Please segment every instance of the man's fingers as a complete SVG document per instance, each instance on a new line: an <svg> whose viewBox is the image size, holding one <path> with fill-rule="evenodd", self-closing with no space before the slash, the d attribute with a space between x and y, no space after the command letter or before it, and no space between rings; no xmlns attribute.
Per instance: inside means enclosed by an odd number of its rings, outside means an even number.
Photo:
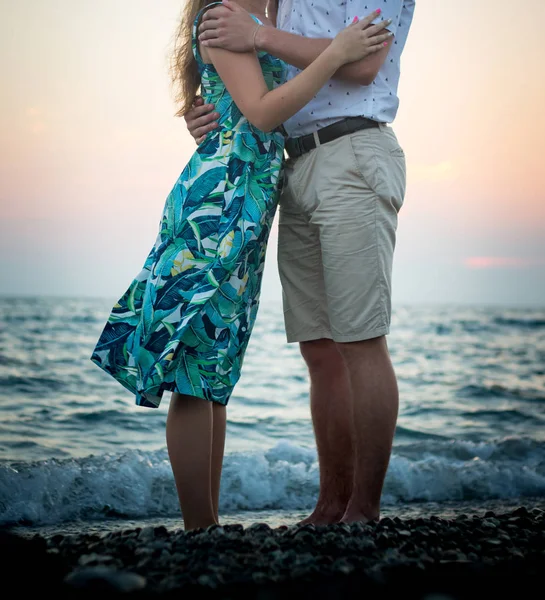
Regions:
<svg viewBox="0 0 545 600"><path fill-rule="evenodd" d="M222 48L223 44L220 38L216 36L216 38L207 39L203 40L200 40L203 46L209 48Z"/></svg>
<svg viewBox="0 0 545 600"><path fill-rule="evenodd" d="M201 42L206 40L215 39L220 36L221 32L217 29L212 29L207 31L202 31L204 32L200 33L198 37Z"/></svg>
<svg viewBox="0 0 545 600"><path fill-rule="evenodd" d="M231 10L226 6L217 6L217 7L207 10L202 17L201 24L208 20L215 20L221 17L226 15Z"/></svg>
<svg viewBox="0 0 545 600"><path fill-rule="evenodd" d="M231 11L236 12L244 10L238 3L232 0L222 0L222 2L224 6L229 8Z"/></svg>
<svg viewBox="0 0 545 600"><path fill-rule="evenodd" d="M199 27L199 29L198 27L199 34L209 30L212 30L218 26L218 24L217 20L211 21L213 20L209 20L207 21L203 21Z"/></svg>
<svg viewBox="0 0 545 600"><path fill-rule="evenodd" d="M216 121L207 125L200 127L192 132L191 132L193 136L197 139L201 139L202 138L208 133L213 130L217 128L218 125Z"/></svg>
<svg viewBox="0 0 545 600"><path fill-rule="evenodd" d="M193 120L191 124L192 125L190 130L193 136L196 137L203 134L204 129L211 126L211 129L206 129L206 133L207 132L212 129L214 129L217 124L215 119L219 118L219 113L210 113Z"/></svg>
<svg viewBox="0 0 545 600"><path fill-rule="evenodd" d="M193 107L187 114L188 118L195 119L209 114L214 108L214 104L203 104ZM211 114L216 114L215 112Z"/></svg>

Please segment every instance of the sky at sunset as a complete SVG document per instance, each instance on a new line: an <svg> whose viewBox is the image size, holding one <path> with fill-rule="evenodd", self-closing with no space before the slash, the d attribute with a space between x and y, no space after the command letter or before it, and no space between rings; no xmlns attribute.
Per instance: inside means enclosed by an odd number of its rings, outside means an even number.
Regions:
<svg viewBox="0 0 545 600"><path fill-rule="evenodd" d="M195 147L181 119L175 118L167 68L168 49L182 3L175 0L0 0L0 294L95 296L118 298L139 270L154 241L165 198ZM532 0L516 3L505 0L417 0L413 25L402 60L400 107L394 128L407 156L408 190L400 216L394 274L394 303L445 302L545 305L545 35L545 0ZM280 299L275 256L276 226L271 237L263 297L274 302Z"/></svg>

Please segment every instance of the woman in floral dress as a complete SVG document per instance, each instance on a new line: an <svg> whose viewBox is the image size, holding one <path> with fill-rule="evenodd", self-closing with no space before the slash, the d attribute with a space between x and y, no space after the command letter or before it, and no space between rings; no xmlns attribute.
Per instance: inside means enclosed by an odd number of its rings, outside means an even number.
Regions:
<svg viewBox="0 0 545 600"><path fill-rule="evenodd" d="M218 523L219 488L225 438L226 406L239 377L245 352L257 313L267 241L275 213L285 140L277 126L304 106L342 64L359 59L379 48L386 35L370 37L360 22L347 27L305 71L285 84L285 63L265 53L232 53L224 50L200 48L195 34L204 9L216 3L205 0L186 0L174 56L174 79L179 85L180 116L189 109L199 86L205 102L216 104L219 128L209 133L190 159L167 198L157 238L143 268L114 307L90 359L135 395L139 406L158 407L165 391L172 392L167 421L167 444L186 530ZM241 6L251 9L257 28L270 23L265 15L266 0L240 0Z"/></svg>

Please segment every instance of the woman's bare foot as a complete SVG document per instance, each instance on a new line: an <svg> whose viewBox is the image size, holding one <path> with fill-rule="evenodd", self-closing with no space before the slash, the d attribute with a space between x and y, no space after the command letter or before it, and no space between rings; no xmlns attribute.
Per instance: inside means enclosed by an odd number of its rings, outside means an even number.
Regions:
<svg viewBox="0 0 545 600"><path fill-rule="evenodd" d="M220 525L218 521L214 520L203 520L199 521L191 522L184 525L184 531L188 532L189 531L197 529L206 529L213 525Z"/></svg>

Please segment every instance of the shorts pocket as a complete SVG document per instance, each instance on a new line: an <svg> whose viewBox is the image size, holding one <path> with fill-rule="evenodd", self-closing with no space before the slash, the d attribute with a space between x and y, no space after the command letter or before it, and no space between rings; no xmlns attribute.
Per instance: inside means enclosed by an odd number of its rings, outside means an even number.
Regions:
<svg viewBox="0 0 545 600"><path fill-rule="evenodd" d="M405 155L403 150L399 145L393 132L377 129L372 131L367 130L360 133L353 134L350 139L354 161L358 172L366 184L374 193L391 206L397 213L402 208L405 192ZM365 135L368 131L370 135Z"/></svg>
<svg viewBox="0 0 545 600"><path fill-rule="evenodd" d="M384 151L380 148L380 143L375 134L380 134L379 130L366 130L350 135L350 146L355 168L366 185L370 189L377 195L382 196L385 192L384 186L386 174L383 169L384 155Z"/></svg>

